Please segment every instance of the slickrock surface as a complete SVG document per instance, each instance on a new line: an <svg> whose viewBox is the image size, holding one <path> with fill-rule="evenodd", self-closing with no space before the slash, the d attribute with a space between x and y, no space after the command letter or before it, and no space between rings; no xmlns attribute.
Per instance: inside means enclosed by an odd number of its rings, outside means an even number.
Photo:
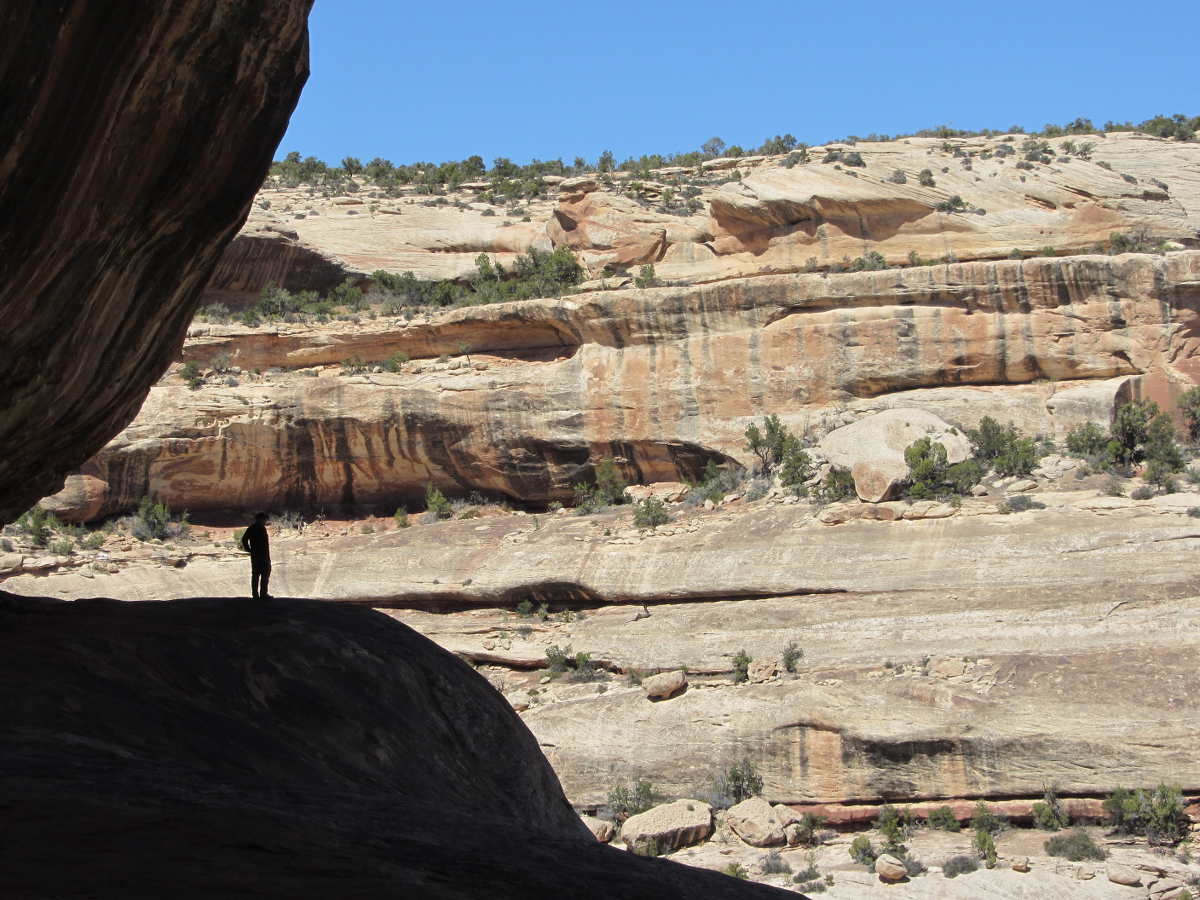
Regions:
<svg viewBox="0 0 1200 900"><path fill-rule="evenodd" d="M17 1L5 5L0 43L0 79L9 86L0 132L0 308L5 326L0 337L0 382L5 388L0 415L0 522L9 521L59 486L64 473L82 463L134 417L150 387L177 353L197 302L224 247L240 228L308 74L307 15L311 0L228 0L219 4L186 0L113 10L110 3Z"/></svg>
<svg viewBox="0 0 1200 900"><path fill-rule="evenodd" d="M712 160L699 171L666 168L648 177L613 172L610 183L592 174L553 182L549 193L511 214L479 197L486 184L470 185L446 197L432 198L407 187L401 196L387 196L366 182L358 193L331 197L308 187L265 186L243 232L229 248L209 287L209 299L238 304L272 283L298 290L381 269L432 279L462 278L473 273L475 256L484 251L504 264L531 247L570 246L596 277L608 266L622 271L652 262L662 278L684 283L824 268L875 249L896 265L913 252L926 259L1005 259L1014 249L1086 252L1114 232L1144 225L1157 235L1195 247L1200 238L1200 146L1129 133L1050 139L1054 162L1018 170L1024 135L955 139L917 138L811 148L809 163L784 168L785 156ZM702 208L688 215L668 214L660 204L664 191L680 192L693 189ZM834 147L859 153L865 165L859 168L821 160ZM1091 160L1067 156L1063 144L1094 142ZM959 195L970 210L956 213L938 212L936 205ZM929 168L936 184L921 186L918 175ZM905 183L892 181L899 170Z"/></svg>
<svg viewBox="0 0 1200 900"><path fill-rule="evenodd" d="M1084 421L1108 422L1116 397L1152 396L1168 405L1191 381L1200 347L1200 251L1156 256L1134 254L976 263L836 275L786 275L733 280L699 287L604 292L456 310L406 323L397 317L357 326L194 326L183 357L203 365L222 355L239 370L228 388L219 376L196 392L171 375L153 390L137 420L81 469L101 494L79 491L75 517L124 511L149 492L178 508L378 508L389 514L400 504L418 504L429 481L455 496L477 490L537 503L569 499L599 457L618 456L629 481L696 480L708 460L751 462L743 436L747 424L773 412L799 432L820 433L884 408L920 408L962 428L986 415L1059 438ZM338 364L353 357L377 366L398 351L415 358L398 371L350 375Z"/></svg>
<svg viewBox="0 0 1200 900"><path fill-rule="evenodd" d="M1200 493L1184 493L1138 501L1046 486L1032 494L1045 508L1000 516L997 496L967 501L947 519L822 523L807 504L740 502L711 511L675 506L675 522L642 538L629 526L629 508L590 517L509 515L330 538L276 537L274 590L283 595L326 597L376 605L486 669L494 684L515 700L576 806L601 805L615 782L644 776L674 797L709 789L716 767L748 755L760 769L771 801L826 804L980 796L1035 797L1051 782L1066 794L1102 795L1116 786L1169 782L1200 789L1194 742L1200 719L1195 699L1200 688L1191 650L1200 621L1194 562L1200 530L1186 510L1200 504ZM3 582L7 589L85 597L122 587L128 596L243 595L249 565L226 549L200 544L128 563L16 575ZM656 704L621 675L600 683L559 680L539 685L551 644L585 652L609 673L687 668L688 691ZM761 683L733 684L731 659L742 648L757 661L779 656L790 640L805 650L796 673L763 674ZM556 611L546 622L507 612L522 600L583 611L577 618Z"/></svg>
<svg viewBox="0 0 1200 900"><path fill-rule="evenodd" d="M0 595L0 619L6 639L0 684L5 715L0 731L5 828L4 895L11 898L212 896L325 897L529 898L565 892L583 898L783 897L774 889L659 860L645 860L598 843L574 813L529 732L483 678L411 630L368 610L297 600L257 604L209 599L131 604L99 599L73 604Z"/></svg>

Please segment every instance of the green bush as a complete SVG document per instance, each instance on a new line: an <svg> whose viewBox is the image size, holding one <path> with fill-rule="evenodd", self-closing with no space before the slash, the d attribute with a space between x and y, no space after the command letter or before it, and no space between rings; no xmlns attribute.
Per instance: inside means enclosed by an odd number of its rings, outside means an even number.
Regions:
<svg viewBox="0 0 1200 900"><path fill-rule="evenodd" d="M782 654L782 660L785 670L790 673L795 673L799 662L803 658L804 652L797 642L791 640L785 647Z"/></svg>
<svg viewBox="0 0 1200 900"><path fill-rule="evenodd" d="M155 502L151 497L146 496L140 501L137 512L130 523L131 534L140 541L163 540L174 537L185 537L191 529L186 512L176 517L167 504Z"/></svg>
<svg viewBox="0 0 1200 900"><path fill-rule="evenodd" d="M956 816L951 808L946 804L931 811L927 819L928 827L951 832L960 832L961 826Z"/></svg>
<svg viewBox="0 0 1200 900"><path fill-rule="evenodd" d="M1181 790L1177 787L1160 784L1155 788L1130 790L1122 788L1115 791L1104 802L1104 807L1109 816L1114 831L1119 834L1145 835L1151 843L1160 844L1176 843L1186 835L1188 827Z"/></svg>
<svg viewBox="0 0 1200 900"><path fill-rule="evenodd" d="M98 530L91 532L80 541L80 548L88 550L96 550L103 546L107 537L104 532Z"/></svg>
<svg viewBox="0 0 1200 900"><path fill-rule="evenodd" d="M752 422L746 430L747 449L758 457L762 471L769 472L779 469L789 457L803 451L803 443L780 420L777 415L771 414L764 418L762 428ZM810 463L805 453L802 461L798 459L792 466L796 467Z"/></svg>
<svg viewBox="0 0 1200 900"><path fill-rule="evenodd" d="M823 817L807 812L801 816L796 833L799 845L812 846L820 843L818 832L824 821ZM817 877L815 870L805 881Z"/></svg>
<svg viewBox="0 0 1200 900"><path fill-rule="evenodd" d="M573 485L576 497L576 511L580 514L589 514L600 510L610 505L625 503L625 490L627 483L613 459L604 457L594 467L594 485L579 484Z"/></svg>
<svg viewBox="0 0 1200 900"><path fill-rule="evenodd" d="M742 648L733 658L732 663L735 683L742 683L748 680L748 668L753 659Z"/></svg>
<svg viewBox="0 0 1200 900"><path fill-rule="evenodd" d="M1045 842L1044 847L1047 854L1054 857L1061 857L1074 862L1089 860L1104 860L1107 855L1105 851L1095 843L1089 835L1081 829L1076 829L1064 835L1056 835L1050 838Z"/></svg>
<svg viewBox="0 0 1200 900"><path fill-rule="evenodd" d="M933 187L936 183L933 175L930 169L922 169L918 175L918 181L920 185L928 187Z"/></svg>
<svg viewBox="0 0 1200 900"><path fill-rule="evenodd" d="M957 855L946 860L943 864L943 873L946 878L954 878L961 874L967 874L977 871L979 867L975 858L965 855Z"/></svg>
<svg viewBox="0 0 1200 900"><path fill-rule="evenodd" d="M976 805L970 823L971 828L976 831L982 831L992 834L999 834L1007 825L1006 821L995 813L984 800L979 800Z"/></svg>
<svg viewBox="0 0 1200 900"><path fill-rule="evenodd" d="M74 550L73 542L68 538L61 538L49 542L48 549L50 553L59 556L68 556L72 554Z"/></svg>
<svg viewBox="0 0 1200 900"><path fill-rule="evenodd" d="M636 288L649 288L658 286L659 282L653 265L644 265L640 267L638 274L634 279Z"/></svg>
<svg viewBox="0 0 1200 900"><path fill-rule="evenodd" d="M1032 811L1034 822L1037 827L1046 830L1056 831L1069 826L1069 817L1061 804L1053 787L1044 788L1043 801L1033 803Z"/></svg>
<svg viewBox="0 0 1200 900"><path fill-rule="evenodd" d="M869 867L873 865L879 853L866 835L858 835L851 843L848 850L850 856L855 862Z"/></svg>
<svg viewBox="0 0 1200 900"><path fill-rule="evenodd" d="M1200 386L1189 388L1180 396L1177 406L1184 421L1189 442L1193 444L1200 443Z"/></svg>
<svg viewBox="0 0 1200 900"><path fill-rule="evenodd" d="M1159 414L1159 407L1152 401L1135 400L1118 407L1110 431L1111 439L1108 450L1114 462L1123 465L1130 465L1142 461L1145 456L1144 448L1149 436L1151 423Z"/></svg>
<svg viewBox="0 0 1200 900"><path fill-rule="evenodd" d="M886 841L885 852L902 858L907 854L907 849L903 843L908 834L910 822L907 816L888 803L880 807L877 818L874 824Z"/></svg>
<svg viewBox="0 0 1200 900"><path fill-rule="evenodd" d="M52 530L58 526L56 518L38 504L16 519L16 526L27 534L36 547L46 547Z"/></svg>
<svg viewBox="0 0 1200 900"><path fill-rule="evenodd" d="M385 361L384 368L389 372L399 372L404 364L409 361L408 355L402 352L397 351Z"/></svg>
<svg viewBox="0 0 1200 900"><path fill-rule="evenodd" d="M662 501L652 496L634 504L633 525L639 529L653 529L660 525L666 524L672 520Z"/></svg>
<svg viewBox="0 0 1200 900"><path fill-rule="evenodd" d="M998 858L993 837L991 833L985 830L977 830L974 837L973 846L979 858L983 860L985 865L988 869L994 868Z"/></svg>
<svg viewBox="0 0 1200 900"><path fill-rule="evenodd" d="M793 871L791 865L783 859L778 851L772 850L765 855L762 860L761 866L763 874L768 875L781 874L790 875Z"/></svg>
<svg viewBox="0 0 1200 900"><path fill-rule="evenodd" d="M434 513L438 519L450 519L453 515L453 505L438 488L431 483L427 483L425 494L425 503L427 511Z"/></svg>
<svg viewBox="0 0 1200 900"><path fill-rule="evenodd" d="M723 874L739 880L749 880L749 874L745 866L737 862L733 862L721 870Z"/></svg>
<svg viewBox="0 0 1200 900"><path fill-rule="evenodd" d="M395 511L393 518L397 528L406 528L410 527L410 523L406 507L400 506Z"/></svg>
<svg viewBox="0 0 1200 900"><path fill-rule="evenodd" d="M1066 446L1069 453L1074 456L1081 458L1088 459L1100 457L1106 450L1109 440L1108 434L1101 426L1094 422L1087 422L1069 431L1066 440Z"/></svg>
<svg viewBox="0 0 1200 900"><path fill-rule="evenodd" d="M809 495L817 502L823 504L841 501L855 496L855 487L853 477L849 468L832 465L824 480L809 491Z"/></svg>
<svg viewBox="0 0 1200 900"><path fill-rule="evenodd" d="M905 496L915 499L929 499L944 493L948 466L946 448L940 443L935 443L926 435L910 445L904 450L904 457L909 469L909 475L903 492Z"/></svg>
<svg viewBox="0 0 1200 900"><path fill-rule="evenodd" d="M1003 476L1028 476L1037 465L1039 454L1037 443L1034 439L1021 437L1014 424L1002 425L990 417L986 416L981 419L978 428L965 430L972 445L974 457Z"/></svg>
<svg viewBox="0 0 1200 900"><path fill-rule="evenodd" d="M615 821L619 823L631 816L648 810L661 800L662 796L649 780L636 779L632 788L620 783L611 789L607 798L607 805Z"/></svg>
<svg viewBox="0 0 1200 900"><path fill-rule="evenodd" d="M763 781L755 765L747 757L721 769L714 778L713 789L715 805L722 806L730 806L754 796L760 795L763 789Z"/></svg>

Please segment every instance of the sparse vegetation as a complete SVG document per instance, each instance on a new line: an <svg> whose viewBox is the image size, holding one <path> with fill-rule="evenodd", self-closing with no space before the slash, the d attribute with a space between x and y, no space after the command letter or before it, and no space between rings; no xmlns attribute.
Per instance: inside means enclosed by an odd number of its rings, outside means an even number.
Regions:
<svg viewBox="0 0 1200 900"><path fill-rule="evenodd" d="M930 828L952 832L960 832L961 826L956 816L951 808L946 804L931 811L928 817L927 823Z"/></svg>
<svg viewBox="0 0 1200 900"><path fill-rule="evenodd" d="M956 855L946 860L942 865L943 873L946 878L954 878L961 874L968 874L977 871L979 867L977 860L971 856L965 855Z"/></svg>
<svg viewBox="0 0 1200 900"><path fill-rule="evenodd" d="M1048 839L1044 845L1045 851L1049 856L1065 858L1070 861L1077 862L1087 860L1104 860L1107 855L1105 851L1095 843L1089 835L1081 829L1076 829L1064 835L1056 835Z"/></svg>
<svg viewBox="0 0 1200 900"><path fill-rule="evenodd" d="M1055 831L1065 828L1069 825L1069 817L1059 800L1054 787L1046 787L1044 791L1043 800L1033 804L1032 811L1034 822L1037 827L1046 830Z"/></svg>
<svg viewBox="0 0 1200 900"><path fill-rule="evenodd" d="M617 505L625 502L625 490L628 484L613 458L602 458L594 465L594 483L590 485L581 483L573 486L576 498L576 513L581 514L590 514L601 510L611 505Z"/></svg>
<svg viewBox="0 0 1200 900"><path fill-rule="evenodd" d="M1021 437L1014 424L1003 425L986 415L975 429L967 429L966 433L972 445L974 458L1003 476L1028 476L1036 466L1039 458L1039 449L1034 438Z"/></svg>
<svg viewBox="0 0 1200 900"><path fill-rule="evenodd" d="M653 265L646 264L640 267L638 274L634 280L636 288L649 288L658 286L659 282Z"/></svg>
<svg viewBox="0 0 1200 900"><path fill-rule="evenodd" d="M753 659L742 648L733 658L732 662L734 678L735 683L745 683L748 679L748 668Z"/></svg>
<svg viewBox="0 0 1200 900"><path fill-rule="evenodd" d="M634 504L633 525L640 530L652 530L671 521L671 518L663 502L659 498L651 496Z"/></svg>
<svg viewBox="0 0 1200 900"><path fill-rule="evenodd" d="M151 497L145 496L140 501L136 514L127 520L131 533L137 540L146 541L186 537L190 531L187 512L175 516L167 504L154 501Z"/></svg>
<svg viewBox="0 0 1200 900"><path fill-rule="evenodd" d="M427 512L432 513L438 519L450 519L453 515L453 505L437 487L431 483L427 483L425 493L425 503Z"/></svg>
<svg viewBox="0 0 1200 900"><path fill-rule="evenodd" d="M749 874L745 866L737 862L733 862L721 870L723 874L741 880L749 880Z"/></svg>
<svg viewBox="0 0 1200 900"><path fill-rule="evenodd" d="M1186 835L1189 823L1185 813L1182 795L1178 787L1160 784L1155 788L1130 790L1122 788L1115 791L1104 801L1104 806L1114 831L1119 834L1144 835L1153 844L1175 844Z"/></svg>
<svg viewBox="0 0 1200 900"><path fill-rule="evenodd" d="M407 509L402 505L395 510L393 517L395 525L398 529L406 528L410 527L410 523Z"/></svg>
<svg viewBox="0 0 1200 900"><path fill-rule="evenodd" d="M993 836L990 832L980 829L975 831L973 846L979 858L983 860L987 869L995 868L998 858Z"/></svg>
<svg viewBox="0 0 1200 900"><path fill-rule="evenodd" d="M650 781L638 778L630 788L623 781L610 790L607 799L608 810L618 825L631 816L648 810L663 799L662 795L658 792Z"/></svg>
<svg viewBox="0 0 1200 900"><path fill-rule="evenodd" d="M849 469L845 467L831 466L825 478L815 486L809 489L808 494L814 501L820 504L826 504L848 499L855 496L855 489L853 477Z"/></svg>
<svg viewBox="0 0 1200 900"><path fill-rule="evenodd" d="M854 838L848 849L849 856L856 862L871 868L879 854L878 851L866 835L859 835Z"/></svg>
<svg viewBox="0 0 1200 900"><path fill-rule="evenodd" d="M796 673L798 665L804 654L803 650L796 641L789 641L785 647L781 657L785 670L790 673Z"/></svg>
<svg viewBox="0 0 1200 900"><path fill-rule="evenodd" d="M718 772L713 781L713 793L714 805L721 807L728 807L762 793L763 781L756 767L749 758L745 758L724 767Z"/></svg>
<svg viewBox="0 0 1200 900"><path fill-rule="evenodd" d="M782 874L787 875L792 874L793 870L790 864L784 860L778 851L772 850L765 855L762 860L761 866L763 874L768 875Z"/></svg>

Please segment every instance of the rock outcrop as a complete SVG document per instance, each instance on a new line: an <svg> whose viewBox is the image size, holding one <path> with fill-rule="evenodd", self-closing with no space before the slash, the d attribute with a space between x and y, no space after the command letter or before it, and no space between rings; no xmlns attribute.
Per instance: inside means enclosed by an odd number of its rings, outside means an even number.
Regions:
<svg viewBox="0 0 1200 900"><path fill-rule="evenodd" d="M628 849L636 853L654 855L670 853L680 848L706 840L712 832L712 810L708 803L692 799L681 799L670 803L662 804L628 818L621 827L620 837Z"/></svg>
<svg viewBox="0 0 1200 900"><path fill-rule="evenodd" d="M368 610L307 601L191 600L142 604L97 599L73 604L0 595L0 618L6 639L0 695L6 713L0 727L0 781L5 799L5 895L13 898L105 896L148 896L212 897L252 890L264 897L417 896L442 899L543 897L566 891L577 897L772 897L782 893L660 860L643 860L599 843L572 810L531 734L498 694L467 666L409 629Z"/></svg>
<svg viewBox="0 0 1200 900"><path fill-rule="evenodd" d="M229 387L221 375L196 392L170 376L154 389L137 420L81 469L104 486L103 515L125 510L149 492L180 508L380 508L419 504L429 481L455 496L478 491L532 503L567 500L601 457L616 457L630 482L697 480L709 460L751 463L743 435L747 424L775 412L797 432L818 435L872 413L904 407L921 410L962 428L987 415L1058 438L1086 420L1107 421L1117 397L1152 396L1166 403L1190 382L1200 355L1200 251L1158 255L1099 256L967 264L827 276L796 275L749 278L700 287L603 292L450 311L423 321L380 320L365 326L195 326L182 356L202 366L221 356L240 370ZM414 358L396 373L369 371L398 352ZM369 370L353 376L338 364L355 358Z"/></svg>
<svg viewBox="0 0 1200 900"><path fill-rule="evenodd" d="M178 351L202 290L224 248L242 224L308 74L307 0L176 2L120 11L84 0L55 4L20 0L6 5L0 48L0 76L10 90L0 135L0 309L7 324L0 338L0 380L6 391L0 416L0 522L10 520L60 485L63 474L82 463L134 417L148 390Z"/></svg>

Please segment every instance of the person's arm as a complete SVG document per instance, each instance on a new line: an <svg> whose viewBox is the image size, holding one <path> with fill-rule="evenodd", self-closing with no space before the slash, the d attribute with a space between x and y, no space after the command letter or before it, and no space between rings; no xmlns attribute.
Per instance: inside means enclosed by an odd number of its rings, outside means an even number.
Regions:
<svg viewBox="0 0 1200 900"><path fill-rule="evenodd" d="M252 552L251 549L248 538L249 538L251 529L254 526L249 526L243 533L241 540L241 545L243 550L248 553Z"/></svg>

